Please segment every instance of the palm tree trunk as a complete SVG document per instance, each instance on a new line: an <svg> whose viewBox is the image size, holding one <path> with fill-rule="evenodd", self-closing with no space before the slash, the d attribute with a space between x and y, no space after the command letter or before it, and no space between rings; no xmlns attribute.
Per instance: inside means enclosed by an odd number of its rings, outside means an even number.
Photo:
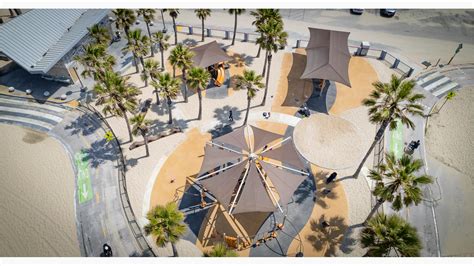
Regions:
<svg viewBox="0 0 474 266"><path fill-rule="evenodd" d="M245 116L243 125L245 126L247 123L249 113L250 109L251 99L250 97L247 97L247 107L246 114Z"/></svg>
<svg viewBox="0 0 474 266"><path fill-rule="evenodd" d="M265 55L265 59L263 68L262 73L262 77L265 77L267 63L268 55L269 51L266 51Z"/></svg>
<svg viewBox="0 0 474 266"><path fill-rule="evenodd" d="M133 57L136 69L136 73L139 73L139 64L137 59L137 55L136 57L135 53L133 53Z"/></svg>
<svg viewBox="0 0 474 266"><path fill-rule="evenodd" d="M177 77L176 76L176 67L177 66L173 65L173 78Z"/></svg>
<svg viewBox="0 0 474 266"><path fill-rule="evenodd" d="M176 18L172 17L173 25L175 40L175 45L177 45L177 29L175 19Z"/></svg>
<svg viewBox="0 0 474 266"><path fill-rule="evenodd" d="M168 124L172 124L172 107L171 109L172 102L170 97L167 97L167 101L169 116L169 120Z"/></svg>
<svg viewBox="0 0 474 266"><path fill-rule="evenodd" d="M124 31L127 39L127 44L130 43L129 30L129 28L128 27L124 27Z"/></svg>
<svg viewBox="0 0 474 266"><path fill-rule="evenodd" d="M445 100L441 106L436 112L436 114L438 114L444 106L448 100L446 97Z"/></svg>
<svg viewBox="0 0 474 266"><path fill-rule="evenodd" d="M260 45L259 44L258 54L257 52L256 58L259 58L260 56L262 46ZM263 35L262 32L260 36L262 39Z"/></svg>
<svg viewBox="0 0 474 266"><path fill-rule="evenodd" d="M368 151L364 157L362 161L358 167L355 173L353 174L353 178L358 178L359 174L367 159L372 152L375 147L375 146L381 139L384 134L385 131L390 122L390 120L387 120L383 122L381 126L377 132L373 142L370 147Z"/></svg>
<svg viewBox="0 0 474 266"><path fill-rule="evenodd" d="M142 55L140 58L140 62L142 66L144 72L145 70L144 59Z"/></svg>
<svg viewBox="0 0 474 266"><path fill-rule="evenodd" d="M199 87L197 88L199 103L199 109L198 116L198 120L201 120L202 116L202 96L201 89Z"/></svg>
<svg viewBox="0 0 474 266"><path fill-rule="evenodd" d="M146 152L146 157L150 156L149 155L148 139L148 136L147 138L146 133L142 133L143 138L144 140Z"/></svg>
<svg viewBox="0 0 474 266"><path fill-rule="evenodd" d="M159 93L157 89L155 89L155 92L157 101L157 105L160 105L160 102Z"/></svg>
<svg viewBox="0 0 474 266"><path fill-rule="evenodd" d="M205 31L204 26L204 17L202 20L202 42L206 41L205 40L205 36L204 35Z"/></svg>
<svg viewBox="0 0 474 266"><path fill-rule="evenodd" d="M376 204L374 206L364 222L363 221L363 225L367 225L368 221L372 218L378 209L385 201L386 200L378 199Z"/></svg>
<svg viewBox="0 0 474 266"><path fill-rule="evenodd" d="M165 32L166 31L166 27L164 17L163 9L160 9L161 14L162 18L163 29L162 32Z"/></svg>
<svg viewBox="0 0 474 266"><path fill-rule="evenodd" d="M237 15L238 17L237 13L234 13L235 17L234 24L234 28L233 37L231 45L234 45L235 43L236 32L237 26Z"/></svg>
<svg viewBox="0 0 474 266"><path fill-rule="evenodd" d="M173 257L178 257L178 253L176 247L174 243L171 243L173 253Z"/></svg>
<svg viewBox="0 0 474 266"><path fill-rule="evenodd" d="M165 71L165 67L164 56L164 51L161 45L160 44L161 59L161 66L163 70L164 71Z"/></svg>
<svg viewBox="0 0 474 266"><path fill-rule="evenodd" d="M268 57L267 55L268 60L268 64L266 80L264 95L261 105L264 106L266 101L268 90L269 79L271 63L272 55L270 51L268 51Z"/></svg>
<svg viewBox="0 0 474 266"><path fill-rule="evenodd" d="M149 23L146 23L148 34L149 35L150 45L151 57L154 57L154 48L153 50L154 46L153 39L151 35L151 32L149 27Z"/></svg>
<svg viewBox="0 0 474 266"><path fill-rule="evenodd" d="M131 142L133 141L133 137L130 126L127 114L125 108L121 107L120 108L123 113L126 124L128 130L129 136L129 141Z"/></svg>
<svg viewBox="0 0 474 266"><path fill-rule="evenodd" d="M182 79L184 86L184 100L186 104L188 101L187 89L186 76L186 70L187 69L183 68L182 73Z"/></svg>

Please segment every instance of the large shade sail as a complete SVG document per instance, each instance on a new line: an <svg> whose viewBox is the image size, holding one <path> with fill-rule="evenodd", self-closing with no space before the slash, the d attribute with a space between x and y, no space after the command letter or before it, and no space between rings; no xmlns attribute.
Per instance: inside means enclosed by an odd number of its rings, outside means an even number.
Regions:
<svg viewBox="0 0 474 266"><path fill-rule="evenodd" d="M350 33L346 32L313 28L309 28L310 34L310 39L306 49L307 59L305 71L301 76L302 79L321 79L333 81L343 84L351 88L348 70L349 64L351 57L348 47L348 37Z"/></svg>
<svg viewBox="0 0 474 266"><path fill-rule="evenodd" d="M211 141L208 146L219 145L218 147L205 147L205 158L201 170L201 174L213 169L217 169L201 176L197 180L205 188L228 210L230 214L249 212L273 212L277 206L282 211L280 203L286 204L298 186L309 174L301 170L304 165L299 158L290 137L277 142L284 136L251 126L244 126ZM286 167L289 172L283 172L278 166L270 163L263 168L264 160L261 154L267 154L272 155L272 159L276 160L283 159L280 163ZM279 148L265 152L261 148L271 143ZM251 135L256 149L251 149L248 139L252 140ZM276 189L276 193L272 192L271 183ZM228 166L228 161L233 161L233 165ZM237 150L233 148L238 147L242 150ZM291 168L293 166L299 167L297 169ZM275 196L279 194L280 200Z"/></svg>
<svg viewBox="0 0 474 266"><path fill-rule="evenodd" d="M193 58L192 58L194 66L198 66L203 68L207 68L207 67L217 63L228 61L232 60L233 58L227 55L227 54L220 46L215 40L211 42L191 49L194 54Z"/></svg>

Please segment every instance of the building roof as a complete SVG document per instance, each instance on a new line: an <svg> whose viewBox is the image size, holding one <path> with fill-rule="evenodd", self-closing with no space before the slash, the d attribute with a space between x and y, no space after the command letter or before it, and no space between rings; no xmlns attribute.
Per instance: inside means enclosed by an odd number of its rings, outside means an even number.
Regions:
<svg viewBox="0 0 474 266"><path fill-rule="evenodd" d="M301 77L303 79L316 79L314 78L329 80L344 84L349 87L351 87L348 72L349 62L351 58L348 47L348 37L350 33L346 32L313 28L309 28L310 32L310 39L306 49L307 57L307 61L305 70Z"/></svg>
<svg viewBox="0 0 474 266"><path fill-rule="evenodd" d="M35 9L23 14L0 26L0 51L29 72L33 74L45 74L69 51L88 33L87 28L101 21L110 11L106 9Z"/></svg>
<svg viewBox="0 0 474 266"><path fill-rule="evenodd" d="M195 54L192 59L195 66L205 68L214 64L226 61L232 60L232 57L228 56L227 54L215 40L206 44L196 47L192 48L191 51Z"/></svg>

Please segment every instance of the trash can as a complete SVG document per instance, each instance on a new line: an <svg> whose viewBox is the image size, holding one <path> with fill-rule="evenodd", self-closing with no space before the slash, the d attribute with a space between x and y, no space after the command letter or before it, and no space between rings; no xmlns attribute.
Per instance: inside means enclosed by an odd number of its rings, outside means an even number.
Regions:
<svg viewBox="0 0 474 266"><path fill-rule="evenodd" d="M359 56L365 56L367 55L370 48L370 43L365 41L363 42L361 42L359 50Z"/></svg>

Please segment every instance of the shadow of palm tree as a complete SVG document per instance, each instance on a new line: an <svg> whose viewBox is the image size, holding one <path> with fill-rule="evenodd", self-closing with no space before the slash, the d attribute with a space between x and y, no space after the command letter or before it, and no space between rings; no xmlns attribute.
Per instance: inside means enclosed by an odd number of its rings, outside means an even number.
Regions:
<svg viewBox="0 0 474 266"><path fill-rule="evenodd" d="M187 39L182 40L182 43L190 47L193 47L197 45L199 43L195 40L190 38L185 38Z"/></svg>
<svg viewBox="0 0 474 266"><path fill-rule="evenodd" d="M118 159L118 149L114 143L115 142L108 142L104 139L101 139L92 143L90 148L82 150L87 154L85 159L89 161L90 165L95 168L102 164L110 161L114 161Z"/></svg>
<svg viewBox="0 0 474 266"><path fill-rule="evenodd" d="M314 196L315 186L314 181L313 183L311 179L313 178L311 175L303 181L295 191L293 195L293 200L294 198L295 203L299 204L303 203L305 199L311 196L315 197Z"/></svg>
<svg viewBox="0 0 474 266"><path fill-rule="evenodd" d="M312 219L310 223L312 233L306 237L308 241L310 241L313 247L317 251L323 251L324 256L335 256L338 249L344 237L344 235L348 228L343 218L338 216L332 217L327 221L324 214L318 220ZM322 224L325 220L329 225L324 227Z"/></svg>
<svg viewBox="0 0 474 266"><path fill-rule="evenodd" d="M69 124L64 126L64 130L69 131L70 131L70 135L75 135L81 133L82 133L83 136L87 136L92 134L96 132L97 129L101 128L101 126L98 121L94 120L95 119L91 115L87 113L88 114L83 114L78 117Z"/></svg>
<svg viewBox="0 0 474 266"><path fill-rule="evenodd" d="M319 171L316 175L315 177L316 181L316 189L315 193L314 198L315 203L325 209L329 207L327 203L326 204L326 199L336 199L338 198L337 194L334 190L335 186L334 182L327 184L326 183L326 178L330 173L326 171Z"/></svg>
<svg viewBox="0 0 474 266"><path fill-rule="evenodd" d="M213 117L217 119L221 124L230 125L235 125L235 120L239 120L241 117L241 113L238 109L237 107L234 107L227 105L221 108L215 108ZM232 111L233 117L233 121L229 121L229 115L230 111Z"/></svg>

